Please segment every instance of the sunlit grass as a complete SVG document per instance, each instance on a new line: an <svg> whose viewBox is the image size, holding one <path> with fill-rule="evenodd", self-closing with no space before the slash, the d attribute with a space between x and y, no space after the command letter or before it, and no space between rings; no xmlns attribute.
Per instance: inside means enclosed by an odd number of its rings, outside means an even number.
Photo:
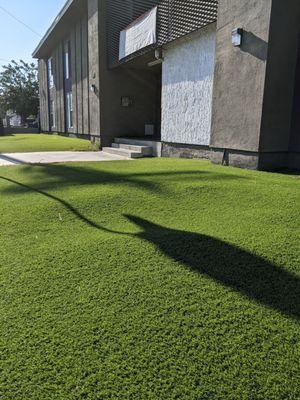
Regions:
<svg viewBox="0 0 300 400"><path fill-rule="evenodd" d="M14 135L0 136L0 153L36 152L59 151L93 151L98 149L88 140L76 138L65 137L57 135L35 134L16 134Z"/></svg>
<svg viewBox="0 0 300 400"><path fill-rule="evenodd" d="M295 400L300 398L300 348L299 309L300 287L299 226L300 182L297 176L263 173L213 166L207 162L169 159L147 159L138 161L37 166L1 167L0 173L0 398L6 400L143 399L230 400Z"/></svg>

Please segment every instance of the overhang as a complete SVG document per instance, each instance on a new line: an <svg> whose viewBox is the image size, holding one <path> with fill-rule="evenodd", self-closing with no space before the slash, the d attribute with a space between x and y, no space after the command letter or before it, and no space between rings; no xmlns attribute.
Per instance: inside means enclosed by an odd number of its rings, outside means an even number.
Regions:
<svg viewBox="0 0 300 400"><path fill-rule="evenodd" d="M73 25L75 20L86 10L86 1L82 0L67 0L67 1L49 28L32 54L33 58L41 59L49 56L59 40L65 36L70 32L70 25Z"/></svg>

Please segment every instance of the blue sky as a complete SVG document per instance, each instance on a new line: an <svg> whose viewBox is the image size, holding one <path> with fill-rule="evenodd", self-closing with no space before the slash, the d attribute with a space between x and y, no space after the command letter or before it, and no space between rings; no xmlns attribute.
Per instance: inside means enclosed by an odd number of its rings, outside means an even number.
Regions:
<svg viewBox="0 0 300 400"><path fill-rule="evenodd" d="M66 0L0 0L0 71L1 65L5 64L12 59L23 59L26 61L32 61L31 55L34 49L37 45L40 39L39 37L5 13L1 8L2 6L18 18L28 25L35 31L43 35L46 31L64 4Z"/></svg>

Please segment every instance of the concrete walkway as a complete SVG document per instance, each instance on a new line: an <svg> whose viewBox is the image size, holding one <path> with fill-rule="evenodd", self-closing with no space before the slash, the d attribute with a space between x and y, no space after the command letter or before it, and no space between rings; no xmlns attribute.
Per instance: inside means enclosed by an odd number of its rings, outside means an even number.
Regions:
<svg viewBox="0 0 300 400"><path fill-rule="evenodd" d="M105 153L101 152L36 152L34 153L0 153L0 166L10 166L24 164L47 164L54 163L77 162L92 162L122 160L126 160L127 158L120 156Z"/></svg>

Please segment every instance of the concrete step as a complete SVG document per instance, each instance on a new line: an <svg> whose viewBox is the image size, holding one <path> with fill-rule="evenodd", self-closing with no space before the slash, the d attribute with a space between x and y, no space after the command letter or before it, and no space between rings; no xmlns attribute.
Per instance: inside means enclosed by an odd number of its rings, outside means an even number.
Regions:
<svg viewBox="0 0 300 400"><path fill-rule="evenodd" d="M143 157L143 154L140 152L130 150L126 149L110 147L105 147L101 150L105 153L117 155L132 159L141 158Z"/></svg>
<svg viewBox="0 0 300 400"><path fill-rule="evenodd" d="M115 143L120 144L125 144L141 146L151 146L152 144L158 142L154 140L141 138L142 139L136 138L124 138L120 137L122 138L115 138Z"/></svg>
<svg viewBox="0 0 300 400"><path fill-rule="evenodd" d="M133 138L119 137L114 140L116 144L126 144L132 146L152 147L152 156L157 157L161 157L162 151L162 145L161 141L149 139L145 137L146 138Z"/></svg>
<svg viewBox="0 0 300 400"><path fill-rule="evenodd" d="M153 155L153 151L152 147L148 146L144 146L128 144L120 143L113 143L112 146L114 148L119 148L134 151L139 152L143 154L143 156L151 156Z"/></svg>

